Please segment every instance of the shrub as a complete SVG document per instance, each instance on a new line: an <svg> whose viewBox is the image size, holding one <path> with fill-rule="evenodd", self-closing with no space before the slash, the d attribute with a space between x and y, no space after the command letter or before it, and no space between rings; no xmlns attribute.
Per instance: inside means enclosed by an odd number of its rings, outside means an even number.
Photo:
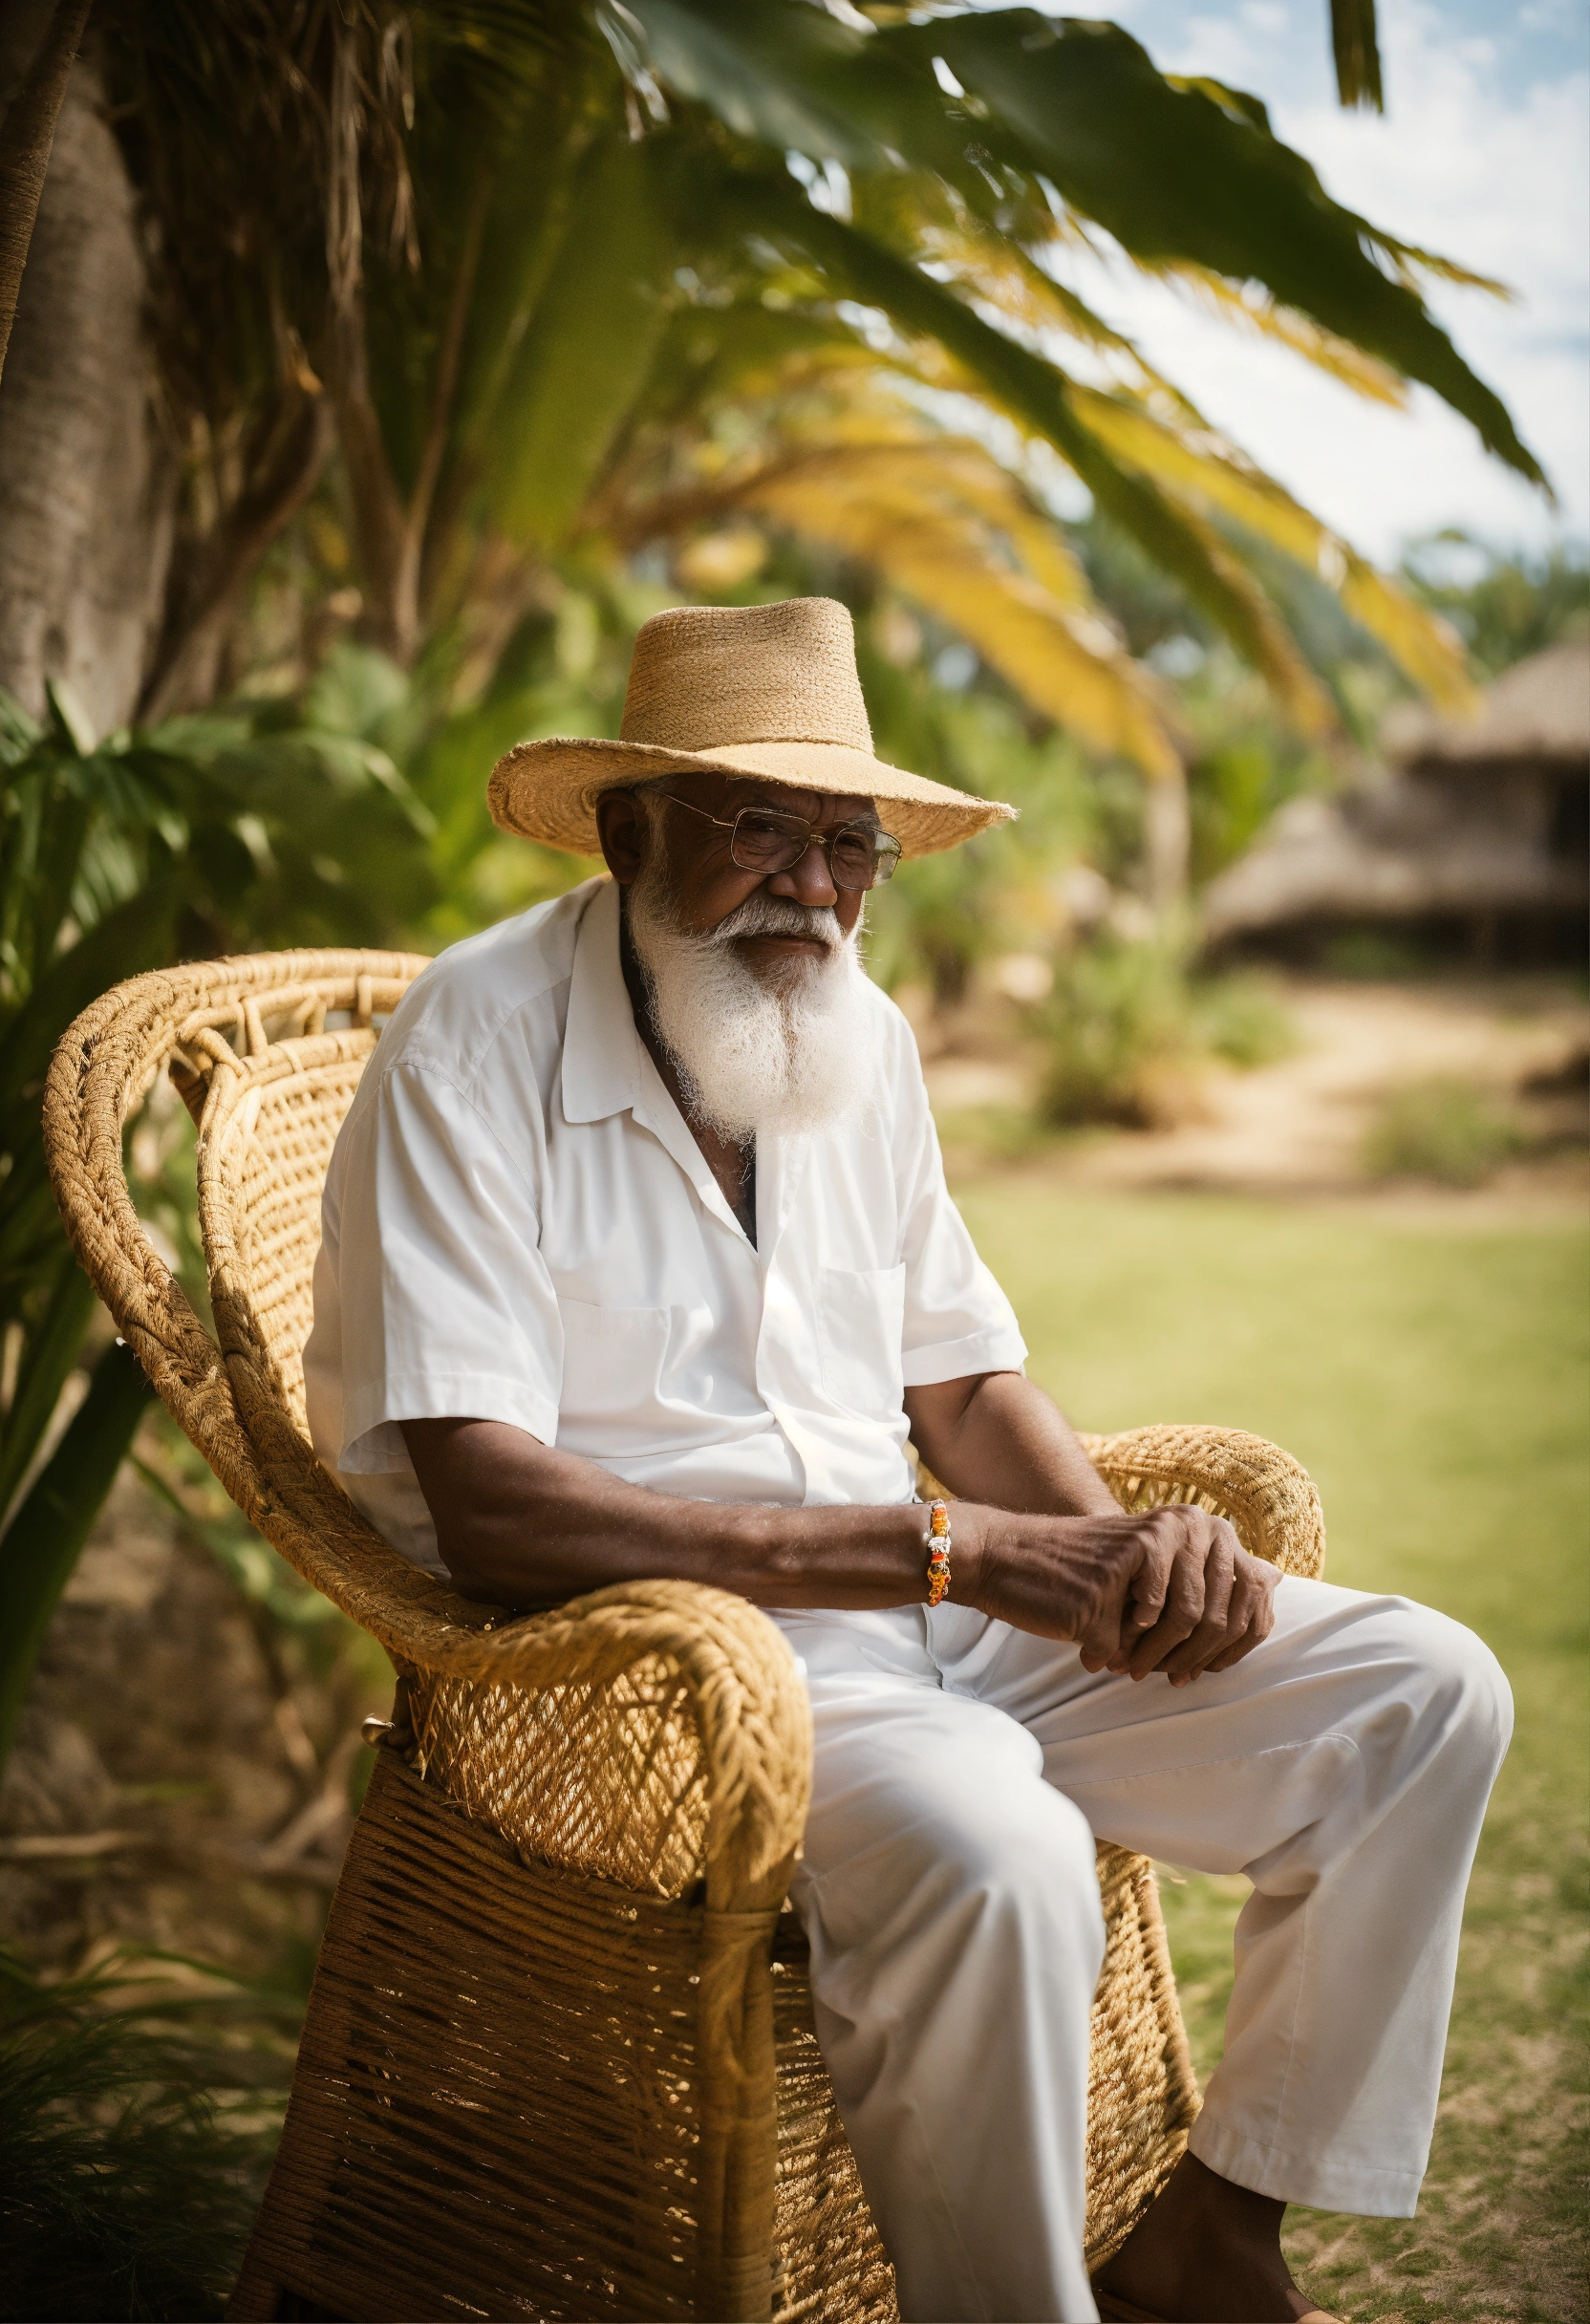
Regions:
<svg viewBox="0 0 1590 2324"><path fill-rule="evenodd" d="M1293 1053L1299 1043L1294 1019L1272 985L1262 977L1250 973L1235 972L1205 980L1193 986L1194 1008L1202 1037L1210 1053L1241 1069L1250 1070L1275 1062Z"/></svg>
<svg viewBox="0 0 1590 2324"><path fill-rule="evenodd" d="M1110 1124L1142 1129L1162 1118L1155 1082L1192 1047L1192 1016L1185 976L1173 947L1158 941L1127 942L1107 935L1059 961L1053 993L1040 1013L1050 1049L1041 1102L1045 1118L1061 1124Z"/></svg>
<svg viewBox="0 0 1590 2324"><path fill-rule="evenodd" d="M1286 1010L1260 979L1238 975L1198 979L1188 975L1186 943L1171 936L1131 941L1107 933L1058 961L1053 995L1035 1015L1050 1049L1040 1104L1044 1119L1062 1125L1110 1124L1130 1128L1160 1127L1197 1111L1197 1070L1213 1057L1248 1068L1287 1053L1296 1038Z"/></svg>
<svg viewBox="0 0 1590 2324"><path fill-rule="evenodd" d="M15 1956L0 1953L0 2227L5 2251L0 2317L19 2319L219 2318L260 2197L279 2118L279 2104L260 2106L259 2089L287 2078L282 2059L225 2048L200 2021L207 2003L191 1995L138 2007L115 2006L133 1981L126 1963L113 1963L65 1984L44 1985ZM217 2085L251 2091L247 2116L217 2108Z"/></svg>
<svg viewBox="0 0 1590 2324"><path fill-rule="evenodd" d="M1368 1174L1376 1178L1421 1177L1462 1188L1479 1185L1526 1142L1515 1108L1493 1091L1455 1077L1436 1076L1410 1083L1385 1100L1364 1139L1364 1163Z"/></svg>

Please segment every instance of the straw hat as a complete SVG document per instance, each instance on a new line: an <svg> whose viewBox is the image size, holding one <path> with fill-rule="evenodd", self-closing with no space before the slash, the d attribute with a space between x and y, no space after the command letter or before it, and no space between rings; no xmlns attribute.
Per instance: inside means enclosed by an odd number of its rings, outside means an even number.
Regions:
<svg viewBox="0 0 1590 2324"><path fill-rule="evenodd" d="M677 773L717 770L763 777L810 791L870 797L907 854L926 854L953 846L1016 811L895 768L876 759L856 669L851 617L843 604L825 598L798 598L752 609L680 607L646 621L635 640L619 739L555 738L517 744L496 764L487 790L491 812L500 828L560 849L590 854L599 847L594 804L601 794Z"/></svg>

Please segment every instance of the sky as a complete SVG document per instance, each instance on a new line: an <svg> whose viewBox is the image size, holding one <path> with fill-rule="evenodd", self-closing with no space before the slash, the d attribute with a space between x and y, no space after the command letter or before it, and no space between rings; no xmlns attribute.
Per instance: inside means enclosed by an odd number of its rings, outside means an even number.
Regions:
<svg viewBox="0 0 1590 2324"><path fill-rule="evenodd" d="M1339 109L1329 54L1327 0L1115 0L1088 11L1072 0L1064 12L1107 14L1135 34L1164 71L1206 73L1264 98L1278 135L1307 156L1335 198L1397 235L1512 285L1516 305L1436 282L1426 297L1473 370L1500 394L1558 494L1558 509L1482 449L1471 427L1422 388L1405 414L1365 402L1281 349L1230 331L1124 268L1102 270L1076 285L1225 431L1363 552L1391 562L1411 540L1450 526L1505 550L1590 535L1590 0L1379 0L1386 117Z"/></svg>

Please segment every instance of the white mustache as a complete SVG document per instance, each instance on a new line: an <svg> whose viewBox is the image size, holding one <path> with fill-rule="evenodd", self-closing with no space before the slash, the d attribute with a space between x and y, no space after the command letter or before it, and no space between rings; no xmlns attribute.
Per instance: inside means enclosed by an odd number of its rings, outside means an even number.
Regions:
<svg viewBox="0 0 1590 2324"><path fill-rule="evenodd" d="M840 949L846 938L833 907L806 907L791 899L754 894L705 935L702 940L717 946L758 936L789 936L822 943L830 954Z"/></svg>

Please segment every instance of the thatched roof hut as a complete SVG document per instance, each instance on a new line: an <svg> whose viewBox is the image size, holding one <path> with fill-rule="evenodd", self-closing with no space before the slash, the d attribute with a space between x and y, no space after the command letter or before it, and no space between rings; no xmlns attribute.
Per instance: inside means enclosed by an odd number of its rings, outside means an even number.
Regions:
<svg viewBox="0 0 1590 2324"><path fill-rule="evenodd" d="M1486 692L1476 716L1460 720L1405 707L1388 717L1381 739L1387 764L1339 800L1300 799L1279 812L1250 852L1210 885L1203 901L1210 940L1304 935L1351 924L1417 926L1431 933L1465 932L1483 951L1516 936L1528 955L1579 949L1590 913L1590 639L1561 643L1512 668Z"/></svg>
<svg viewBox="0 0 1590 2324"><path fill-rule="evenodd" d="M1559 643L1514 666L1484 692L1476 717L1443 717L1418 705L1402 705L1390 712L1382 728L1381 746L1390 762L1411 771L1449 772L1482 768L1502 772L1519 764L1558 766L1584 780L1590 754L1590 636Z"/></svg>

